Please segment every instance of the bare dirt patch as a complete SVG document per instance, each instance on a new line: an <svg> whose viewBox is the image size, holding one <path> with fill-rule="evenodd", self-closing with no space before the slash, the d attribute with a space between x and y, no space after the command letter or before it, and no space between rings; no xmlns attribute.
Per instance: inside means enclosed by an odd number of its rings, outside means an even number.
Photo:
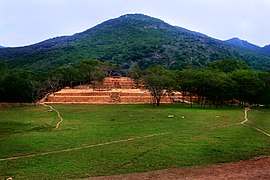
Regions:
<svg viewBox="0 0 270 180"><path fill-rule="evenodd" d="M245 161L227 163L214 165L202 166L197 166L177 168L156 171L143 173L126 174L122 175L109 176L90 178L87 180L143 180L156 179L160 180L183 179L203 179L214 180L219 179L250 180L257 179L255 180L270 179L270 157L262 157L258 158L255 158L251 160Z"/></svg>

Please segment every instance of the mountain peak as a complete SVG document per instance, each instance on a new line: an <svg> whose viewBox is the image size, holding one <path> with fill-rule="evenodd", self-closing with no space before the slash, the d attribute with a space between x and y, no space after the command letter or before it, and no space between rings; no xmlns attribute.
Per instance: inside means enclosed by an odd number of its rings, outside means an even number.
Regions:
<svg viewBox="0 0 270 180"><path fill-rule="evenodd" d="M253 44L248 42L248 41L240 39L236 37L232 38L228 40L224 41L236 47L243 48L253 49L257 49L261 47L258 46Z"/></svg>
<svg viewBox="0 0 270 180"><path fill-rule="evenodd" d="M129 23L134 22L134 23L138 22L151 23L161 23L168 24L163 21L159 19L146 15L137 13L138 14L126 14L114 19L108 20L110 21L106 21L103 23L115 21L119 21L123 22L124 21L128 21Z"/></svg>
<svg viewBox="0 0 270 180"><path fill-rule="evenodd" d="M126 14L119 17L120 18L146 18L151 16L149 16L144 14L138 13L134 13L136 14Z"/></svg>
<svg viewBox="0 0 270 180"><path fill-rule="evenodd" d="M95 26L83 32L70 36L65 36L54 38L29 46L17 48L8 48L0 49L0 58L15 66L38 71L50 70L60 66L75 63L80 60L89 58L101 60L101 61L116 64L125 74L130 67L134 67L145 68L152 65L159 64L171 69L182 69L191 66L203 66L218 59L242 59L248 63L260 68L261 66L265 69L269 67L270 57L261 55L261 50L257 51L258 47L240 39L236 38L223 42L199 33L171 25L159 19L142 14L126 14L114 19L109 20Z"/></svg>
<svg viewBox="0 0 270 180"><path fill-rule="evenodd" d="M252 44L248 42L248 41L240 39L236 37L235 37L233 38L232 38L228 40L225 41L228 42L232 44L241 45L243 45Z"/></svg>
<svg viewBox="0 0 270 180"><path fill-rule="evenodd" d="M246 40L242 40L237 37L234 37L228 40L229 41L244 41Z"/></svg>
<svg viewBox="0 0 270 180"><path fill-rule="evenodd" d="M269 50L270 50L270 45L267 45L262 48Z"/></svg>
<svg viewBox="0 0 270 180"><path fill-rule="evenodd" d="M172 28L172 26L165 22L161 20L147 15L141 14L126 14L117 18L111 19L108 20L100 24L81 33L76 34L80 36L82 35L87 36L91 36L97 33L101 33L108 36L114 34L114 36L118 36L120 39L124 34L128 34L132 36L137 36L141 35L142 36L137 38L142 38L144 32L145 35L150 33L151 35L150 29L154 30L163 29L168 29Z"/></svg>
<svg viewBox="0 0 270 180"><path fill-rule="evenodd" d="M121 19L125 18L129 19L142 20L157 20L161 22L164 22L161 20L144 14L137 13L133 14L127 14L123 15L118 18L115 19Z"/></svg>

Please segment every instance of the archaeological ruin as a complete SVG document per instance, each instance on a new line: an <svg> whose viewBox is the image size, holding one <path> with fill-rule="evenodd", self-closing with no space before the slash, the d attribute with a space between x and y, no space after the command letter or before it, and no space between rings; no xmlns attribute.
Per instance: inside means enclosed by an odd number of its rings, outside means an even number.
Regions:
<svg viewBox="0 0 270 180"><path fill-rule="evenodd" d="M65 88L57 92L51 94L42 100L42 102L49 103L78 103L101 104L147 104L153 103L153 98L148 90L143 87L136 84L134 80L128 77L106 77L101 85L95 87L88 85L82 85L76 86L72 88ZM181 99L181 93L177 92L172 95L167 95L161 98L161 103L170 103Z"/></svg>

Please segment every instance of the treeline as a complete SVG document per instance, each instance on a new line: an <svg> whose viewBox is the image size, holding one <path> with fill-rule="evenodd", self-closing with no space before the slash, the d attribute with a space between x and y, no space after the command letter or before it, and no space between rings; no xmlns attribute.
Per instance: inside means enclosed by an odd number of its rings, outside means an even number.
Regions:
<svg viewBox="0 0 270 180"><path fill-rule="evenodd" d="M154 99L155 104L159 105L161 97L168 93L170 94L176 91L181 91L183 96L189 97L189 101L199 103L202 107L208 104L218 106L235 103L240 105L255 104L261 104L269 106L270 102L270 72L265 72L255 71L253 70L240 60L225 60L221 61L217 61L203 68L191 68L180 71L170 71L161 66L156 66L150 67L144 70L132 69L132 77L138 81L145 84L145 88L149 89Z"/></svg>
<svg viewBox="0 0 270 180"><path fill-rule="evenodd" d="M113 65L106 63L101 62L97 60L87 59L79 62L73 65L67 66L63 66L52 71L43 73L36 73L14 68L10 68L7 64L0 60L0 102L25 102L23 103L35 102L41 99L48 93L54 92L59 90L67 86L72 88L75 85L84 84L86 83L91 84L94 86L103 80L106 76L110 76L110 75L115 68Z"/></svg>
<svg viewBox="0 0 270 180"><path fill-rule="evenodd" d="M238 103L239 105L254 104L261 104L269 106L270 102L270 72L254 71L242 61L238 60L224 60L214 62L203 68L190 68L179 71L174 71L166 69L162 66L152 66L142 70L135 68L131 68L129 73L131 77L135 79L138 83L142 83L151 93L154 99L154 103L159 105L161 97L168 93L171 95L177 91L181 91L183 95L191 102L200 104L202 107L208 104L219 106L226 104ZM94 87L103 81L106 76L111 76L112 73L117 71L115 66L110 64L90 59L85 59L73 65L65 66L56 69L50 72L42 73L35 73L17 69L10 68L6 63L0 61L0 102L35 102L42 98L48 93L57 91L67 86L71 88L76 85L88 83Z"/></svg>

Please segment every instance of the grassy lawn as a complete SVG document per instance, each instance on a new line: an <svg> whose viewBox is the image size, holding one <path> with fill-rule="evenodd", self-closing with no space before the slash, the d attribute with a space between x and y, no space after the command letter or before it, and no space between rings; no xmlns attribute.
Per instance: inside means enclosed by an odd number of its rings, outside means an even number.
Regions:
<svg viewBox="0 0 270 180"><path fill-rule="evenodd" d="M250 125L255 126L260 129L270 134L270 111L269 109L255 108L253 110L249 112L249 117L248 117L250 121L247 123Z"/></svg>
<svg viewBox="0 0 270 180"><path fill-rule="evenodd" d="M124 142L117 142L105 145L79 149L63 152L56 152L50 154L4 161L0 161L0 177L12 177L16 179L70 179L135 172L141 172L174 167L209 164L243 160L263 155L270 155L270 138L255 130L246 126L235 124L244 120L244 114L243 109L236 108L208 109L202 109L192 108L175 105L163 105L157 108L147 105L53 105L61 114L64 120L58 129L53 129L58 120L55 112L48 112L48 108L43 106L32 106L5 108L0 108L0 159L16 156L22 156L86 146L126 139L133 137L162 133L164 134L135 139ZM249 123L270 133L270 110L256 109L249 112ZM168 118L168 115L174 115L174 118Z"/></svg>

